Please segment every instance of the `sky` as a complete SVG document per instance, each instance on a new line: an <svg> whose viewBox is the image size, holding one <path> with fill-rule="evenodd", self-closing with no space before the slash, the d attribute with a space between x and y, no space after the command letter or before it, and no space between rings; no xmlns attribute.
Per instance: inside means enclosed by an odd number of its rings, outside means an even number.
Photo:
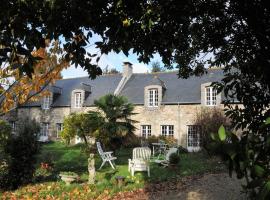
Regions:
<svg viewBox="0 0 270 200"><path fill-rule="evenodd" d="M131 51L128 53L130 53L128 57L123 54L122 52L117 54L113 52L112 52L107 55L102 55L98 64L103 70L107 65L109 69L114 68L121 72L122 70L123 61L128 61L132 63L133 65L133 72L136 73L144 73L149 72L151 71L150 64L153 61L159 61L162 65L161 57L157 54L155 54L153 58L149 64L140 63L138 60L138 56ZM75 66L70 66L70 67L62 71L62 74L63 78L72 78L77 77L88 76L88 73L85 71L80 67L75 68ZM85 49L90 53L93 54L98 52L100 51L93 46L91 46ZM100 37L98 35L94 35L91 41L91 43L95 42L100 40Z"/></svg>

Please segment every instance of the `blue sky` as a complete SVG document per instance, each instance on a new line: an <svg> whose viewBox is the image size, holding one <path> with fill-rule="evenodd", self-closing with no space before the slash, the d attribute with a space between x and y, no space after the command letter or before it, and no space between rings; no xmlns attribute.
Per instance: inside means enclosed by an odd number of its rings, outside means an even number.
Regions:
<svg viewBox="0 0 270 200"><path fill-rule="evenodd" d="M107 55L102 55L98 64L102 69L108 66L108 68L115 68L119 71L122 71L122 65L123 61L128 61L132 63L133 65L133 72L136 73L142 73L149 72L151 71L150 66L150 62L148 65L143 63L139 63L137 55L132 53L132 51L130 51L130 53L128 57L125 56L122 52L118 54L112 52ZM63 78L71 78L75 77L88 76L87 72L86 72L80 67L75 68L75 66L72 66L67 69L62 71ZM100 51L93 46L91 46L85 49L89 52L93 54L98 52ZM100 40L100 38L98 35L94 35L91 41L91 44L95 42ZM151 61L160 61L162 64L160 56L156 54Z"/></svg>

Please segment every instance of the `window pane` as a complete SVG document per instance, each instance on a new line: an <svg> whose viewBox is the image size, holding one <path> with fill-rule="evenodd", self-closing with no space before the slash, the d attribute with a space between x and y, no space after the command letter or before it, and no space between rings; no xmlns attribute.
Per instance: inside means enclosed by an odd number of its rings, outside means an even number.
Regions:
<svg viewBox="0 0 270 200"><path fill-rule="evenodd" d="M151 136L151 125L141 125L141 133L142 137L146 137L147 138L149 136Z"/></svg>
<svg viewBox="0 0 270 200"><path fill-rule="evenodd" d="M148 106L153 107L159 106L158 105L158 90L156 89L149 89L149 97L148 102L149 102Z"/></svg>
<svg viewBox="0 0 270 200"><path fill-rule="evenodd" d="M75 95L75 106L76 108L80 108L82 105L82 96L81 92L76 92Z"/></svg>
<svg viewBox="0 0 270 200"><path fill-rule="evenodd" d="M172 125L161 125L161 134L162 136L166 136L173 137L174 135L174 126Z"/></svg>
<svg viewBox="0 0 270 200"><path fill-rule="evenodd" d="M188 147L200 147L201 145L201 127L199 126L193 125L189 125L188 128Z"/></svg>

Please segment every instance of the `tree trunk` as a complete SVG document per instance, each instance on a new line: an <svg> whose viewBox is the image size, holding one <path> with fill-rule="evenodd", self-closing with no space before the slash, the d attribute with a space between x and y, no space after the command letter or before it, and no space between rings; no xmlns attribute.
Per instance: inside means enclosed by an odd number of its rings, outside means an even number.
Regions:
<svg viewBox="0 0 270 200"><path fill-rule="evenodd" d="M95 165L94 154L92 153L90 153L90 157L88 159L88 169L89 173L88 184L94 184L95 182Z"/></svg>

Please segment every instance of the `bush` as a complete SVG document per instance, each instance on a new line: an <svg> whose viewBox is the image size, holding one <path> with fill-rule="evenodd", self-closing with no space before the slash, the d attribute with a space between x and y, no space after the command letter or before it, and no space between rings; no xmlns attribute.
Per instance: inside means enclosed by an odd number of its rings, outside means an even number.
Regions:
<svg viewBox="0 0 270 200"><path fill-rule="evenodd" d="M169 157L169 163L173 165L177 165L179 163L180 159L179 155L176 153L172 153Z"/></svg>
<svg viewBox="0 0 270 200"><path fill-rule="evenodd" d="M9 124L2 120L0 120L0 188L5 181L5 177L7 176L8 168L8 162L9 158L7 154L5 154L4 149L6 147L8 139L10 138L11 134L11 128Z"/></svg>
<svg viewBox="0 0 270 200"><path fill-rule="evenodd" d="M197 115L194 124L200 126L202 131L202 146L208 151L209 151L209 147L208 144L212 142L211 135L212 133L216 133L221 125L225 126L228 129L230 129L230 122L228 118L224 115L224 111L218 108L211 108L209 109L204 109L199 113Z"/></svg>
<svg viewBox="0 0 270 200"><path fill-rule="evenodd" d="M35 170L36 156L39 149L39 145L37 141L37 136L39 132L39 125L35 121L28 119L23 120L17 135L9 138L6 144L3 149L5 154L8 155L9 159L7 165L8 165L7 170L7 174L4 176L0 186L6 189L17 189L20 185L31 182Z"/></svg>
<svg viewBox="0 0 270 200"><path fill-rule="evenodd" d="M128 148L132 148L136 147L141 146L141 138L132 133L131 134L127 134L123 139L122 143L123 147Z"/></svg>

